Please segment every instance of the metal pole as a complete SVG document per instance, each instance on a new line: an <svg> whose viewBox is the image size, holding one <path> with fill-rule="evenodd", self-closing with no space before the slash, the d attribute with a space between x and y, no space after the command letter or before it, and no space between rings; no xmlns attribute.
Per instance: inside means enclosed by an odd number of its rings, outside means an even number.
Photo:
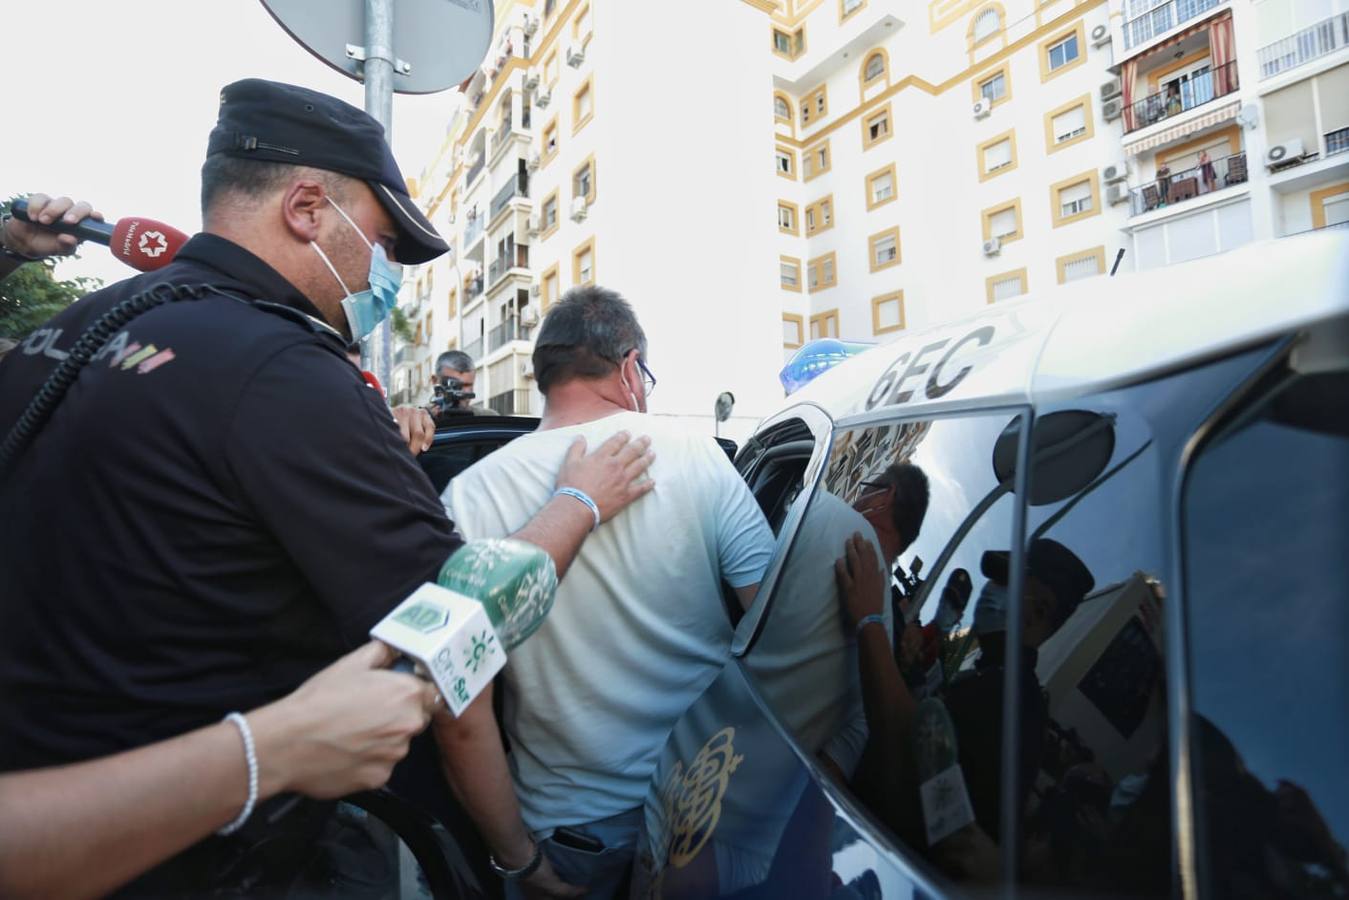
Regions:
<svg viewBox="0 0 1349 900"><path fill-rule="evenodd" d="M393 28L393 0L365 0L365 58L361 67L365 88L365 110L384 127L386 141L392 144L392 104L394 67ZM366 343L367 366L374 371L381 384L390 385L393 353L391 323L387 321L379 326L372 340Z"/></svg>

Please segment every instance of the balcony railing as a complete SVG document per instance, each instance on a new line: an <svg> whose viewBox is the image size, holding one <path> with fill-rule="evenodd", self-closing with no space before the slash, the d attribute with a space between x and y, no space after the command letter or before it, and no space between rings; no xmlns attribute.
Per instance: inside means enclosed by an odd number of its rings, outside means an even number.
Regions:
<svg viewBox="0 0 1349 900"><path fill-rule="evenodd" d="M511 141L514 135L512 128L512 124L510 120L506 120L501 122L497 131L493 138L492 151L494 156Z"/></svg>
<svg viewBox="0 0 1349 900"><path fill-rule="evenodd" d="M472 360L476 363L481 358L483 349L483 341L481 338L464 346L463 351Z"/></svg>
<svg viewBox="0 0 1349 900"><path fill-rule="evenodd" d="M469 222L465 232L464 245L466 250L474 245L477 239L484 233L486 223L485 218L481 215Z"/></svg>
<svg viewBox="0 0 1349 900"><path fill-rule="evenodd" d="M489 353L495 351L509 342L517 340L530 340L531 329L521 324L517 318L510 318L489 331L487 337L487 348Z"/></svg>
<svg viewBox="0 0 1349 900"><path fill-rule="evenodd" d="M1261 48L1258 52L1261 80L1267 79L1331 53L1349 44L1349 11L1324 20L1292 35Z"/></svg>
<svg viewBox="0 0 1349 900"><path fill-rule="evenodd" d="M484 292L485 286L484 278L480 276L469 281L465 287L465 305L470 305Z"/></svg>
<svg viewBox="0 0 1349 900"><path fill-rule="evenodd" d="M524 173L517 173L494 197L490 206L489 218L493 219L506 207L510 200L517 196L528 197L528 179Z"/></svg>
<svg viewBox="0 0 1349 900"><path fill-rule="evenodd" d="M519 267L527 268L529 264L528 257L528 246L511 244L490 264L487 285L489 289L494 287L508 273L510 269Z"/></svg>
<svg viewBox="0 0 1349 900"><path fill-rule="evenodd" d="M1130 191L1131 215L1138 215L1158 209L1175 205L1196 197L1247 181L1248 176L1246 154L1243 152L1217 159L1196 167L1175 173L1161 173L1158 179Z"/></svg>
<svg viewBox="0 0 1349 900"><path fill-rule="evenodd" d="M476 178L483 170L486 164L486 155L484 154L478 157L470 167L465 184L472 184Z"/></svg>
<svg viewBox="0 0 1349 900"><path fill-rule="evenodd" d="M1126 49L1135 47L1166 33L1180 25L1201 15L1227 1L1225 0L1168 0L1156 5L1126 22L1123 29Z"/></svg>
<svg viewBox="0 0 1349 900"><path fill-rule="evenodd" d="M530 391L526 389L514 389L499 393L491 397L488 402L489 408L501 415L528 415L530 411Z"/></svg>
<svg viewBox="0 0 1349 900"><path fill-rule="evenodd" d="M1131 108L1125 111L1125 132L1131 132L1165 120L1235 92L1240 88L1236 62L1232 61L1215 69L1191 76L1188 81L1148 96L1134 103Z"/></svg>

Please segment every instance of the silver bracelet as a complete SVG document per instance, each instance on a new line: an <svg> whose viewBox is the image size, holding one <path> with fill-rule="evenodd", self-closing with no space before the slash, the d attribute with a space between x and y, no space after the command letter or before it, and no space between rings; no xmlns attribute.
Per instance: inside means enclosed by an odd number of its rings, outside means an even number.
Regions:
<svg viewBox="0 0 1349 900"><path fill-rule="evenodd" d="M587 506L593 515L594 523L591 531L597 530L601 523L601 513L595 501L587 494L583 491L579 489L571 487L564 487L557 489L554 496L562 495L574 498Z"/></svg>
<svg viewBox="0 0 1349 900"><path fill-rule="evenodd" d="M248 793L246 802L239 816L216 832L219 836L228 836L239 830L250 817L257 803L259 790L259 781L258 764L254 740L249 726L244 716L236 711L225 716L225 721L232 722L237 728L243 741L248 772Z"/></svg>

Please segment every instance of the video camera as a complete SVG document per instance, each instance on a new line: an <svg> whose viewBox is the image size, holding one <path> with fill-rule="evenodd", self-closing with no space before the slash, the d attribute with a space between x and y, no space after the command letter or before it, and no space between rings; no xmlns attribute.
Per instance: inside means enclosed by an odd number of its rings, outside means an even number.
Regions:
<svg viewBox="0 0 1349 900"><path fill-rule="evenodd" d="M433 417L448 414L469 412L469 402L475 398L476 394L472 391L464 390L463 382L453 377L446 377L443 382L434 385L434 394L430 404L432 409Z"/></svg>

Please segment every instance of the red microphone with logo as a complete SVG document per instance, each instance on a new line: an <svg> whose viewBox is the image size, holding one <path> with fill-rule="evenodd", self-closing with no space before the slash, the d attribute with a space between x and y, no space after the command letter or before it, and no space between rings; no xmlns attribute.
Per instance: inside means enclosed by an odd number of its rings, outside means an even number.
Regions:
<svg viewBox="0 0 1349 900"><path fill-rule="evenodd" d="M145 272L156 270L168 264L188 239L188 235L177 229L156 220L142 217L125 217L112 224L87 218L73 225L59 220L50 224L33 222L29 217L27 200L19 199L12 204L11 211L15 218L49 230L73 235L81 240L88 240L108 246L114 256L137 270Z"/></svg>

